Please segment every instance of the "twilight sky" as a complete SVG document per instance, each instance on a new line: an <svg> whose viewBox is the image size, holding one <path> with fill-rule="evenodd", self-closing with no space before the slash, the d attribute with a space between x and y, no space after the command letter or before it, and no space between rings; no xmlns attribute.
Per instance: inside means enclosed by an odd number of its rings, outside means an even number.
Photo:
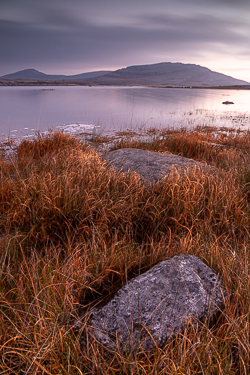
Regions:
<svg viewBox="0 0 250 375"><path fill-rule="evenodd" d="M34 68L48 74L74 74L97 70L113 70L131 65L148 64L162 62L173 62L194 63L233 77L250 81L250 0L0 0L0 76L9 73L28 68Z"/></svg>

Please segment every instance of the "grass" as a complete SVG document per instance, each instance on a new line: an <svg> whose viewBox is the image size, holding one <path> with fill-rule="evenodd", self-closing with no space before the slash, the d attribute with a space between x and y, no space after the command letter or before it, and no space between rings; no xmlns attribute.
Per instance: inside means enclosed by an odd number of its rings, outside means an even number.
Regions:
<svg viewBox="0 0 250 375"><path fill-rule="evenodd" d="M72 137L58 132L38 137L32 141L23 141L18 148L17 158L10 161L0 159L0 374L228 374L250 374L250 306L249 301L250 279L249 275L250 253L250 219L249 160L250 134L219 133L203 127L190 131L165 131L159 135L151 129L151 139L146 142L139 142L126 135L115 147L137 147L160 152L172 152L216 166L217 172L211 175L198 171L185 179L178 177L148 188L143 185L136 174L119 174L108 168L95 150ZM132 352L126 354L106 349L92 337L88 317L95 306L106 301L129 279L145 271L159 261L180 253L195 254L220 274L231 298L217 322L212 326L205 322L199 330L194 326L186 327L185 331L162 349L157 348L154 353ZM215 147L211 142L225 146Z"/></svg>

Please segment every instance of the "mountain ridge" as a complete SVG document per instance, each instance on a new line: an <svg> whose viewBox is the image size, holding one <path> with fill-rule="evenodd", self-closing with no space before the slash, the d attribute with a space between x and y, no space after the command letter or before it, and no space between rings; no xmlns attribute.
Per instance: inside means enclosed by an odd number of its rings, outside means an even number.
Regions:
<svg viewBox="0 0 250 375"><path fill-rule="evenodd" d="M98 85L114 85L119 86L123 85L128 86L134 85L170 87L198 87L243 86L250 85L249 82L237 79L211 70L205 67L199 65L167 62L143 65L133 65L113 71L96 71L72 75L49 75L32 68L5 75L0 78L2 82L13 81L13 84L17 83L38 84L42 81L45 85L54 83L63 84Z"/></svg>
<svg viewBox="0 0 250 375"><path fill-rule="evenodd" d="M108 73L111 71L97 71L82 73L74 75L62 75L46 74L37 70L33 68L29 68L2 76L1 75L0 79L24 79L45 80L68 80L81 79L85 79L97 77L100 75L103 75Z"/></svg>
<svg viewBox="0 0 250 375"><path fill-rule="evenodd" d="M229 85L227 86L236 85L249 85L248 81L239 80L221 73L215 72L205 67L194 64L175 63L167 62L160 63L147 65L136 65L125 68L119 69L113 72L107 73L106 75L98 77L93 80L97 83L105 84L105 82L119 81L121 84L125 81L128 83L136 82L137 84L152 85L192 86L218 86Z"/></svg>

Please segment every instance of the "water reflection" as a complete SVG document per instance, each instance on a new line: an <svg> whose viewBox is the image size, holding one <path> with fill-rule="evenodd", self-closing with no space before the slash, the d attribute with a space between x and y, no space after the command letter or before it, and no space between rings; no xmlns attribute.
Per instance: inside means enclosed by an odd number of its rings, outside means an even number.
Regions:
<svg viewBox="0 0 250 375"><path fill-rule="evenodd" d="M141 130L152 127L162 128L167 127L191 127L199 125L206 125L250 128L250 91L232 90L184 89L167 89L136 87L24 87L0 87L0 136L13 138L30 134L38 130L46 130L55 128L64 124L78 123L83 124L96 124L101 132L106 132L110 130ZM233 101L234 105L226 106L221 103L225 101Z"/></svg>

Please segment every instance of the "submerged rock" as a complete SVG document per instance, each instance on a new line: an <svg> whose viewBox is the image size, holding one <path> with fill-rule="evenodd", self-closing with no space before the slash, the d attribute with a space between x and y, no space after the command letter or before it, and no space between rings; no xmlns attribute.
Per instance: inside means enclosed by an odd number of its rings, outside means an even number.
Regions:
<svg viewBox="0 0 250 375"><path fill-rule="evenodd" d="M147 350L153 350L157 344L162 348L165 342L183 330L183 326L193 319L204 320L213 316L221 311L227 298L225 288L215 273L197 257L192 255L179 255L159 263L143 274L133 279L123 286L105 306L95 309L91 318L93 333L97 340L108 347L115 349L118 347L124 350L136 349L140 346Z"/></svg>
<svg viewBox="0 0 250 375"><path fill-rule="evenodd" d="M203 163L184 157L172 154L164 154L156 152L133 148L125 148L109 152L104 155L104 159L118 171L127 172L137 172L146 184L153 184L177 170L179 173L184 174L189 170L194 168L201 169L209 168Z"/></svg>
<svg viewBox="0 0 250 375"><path fill-rule="evenodd" d="M234 102L229 101L226 101L222 102L222 104L229 105L230 104L234 104Z"/></svg>

